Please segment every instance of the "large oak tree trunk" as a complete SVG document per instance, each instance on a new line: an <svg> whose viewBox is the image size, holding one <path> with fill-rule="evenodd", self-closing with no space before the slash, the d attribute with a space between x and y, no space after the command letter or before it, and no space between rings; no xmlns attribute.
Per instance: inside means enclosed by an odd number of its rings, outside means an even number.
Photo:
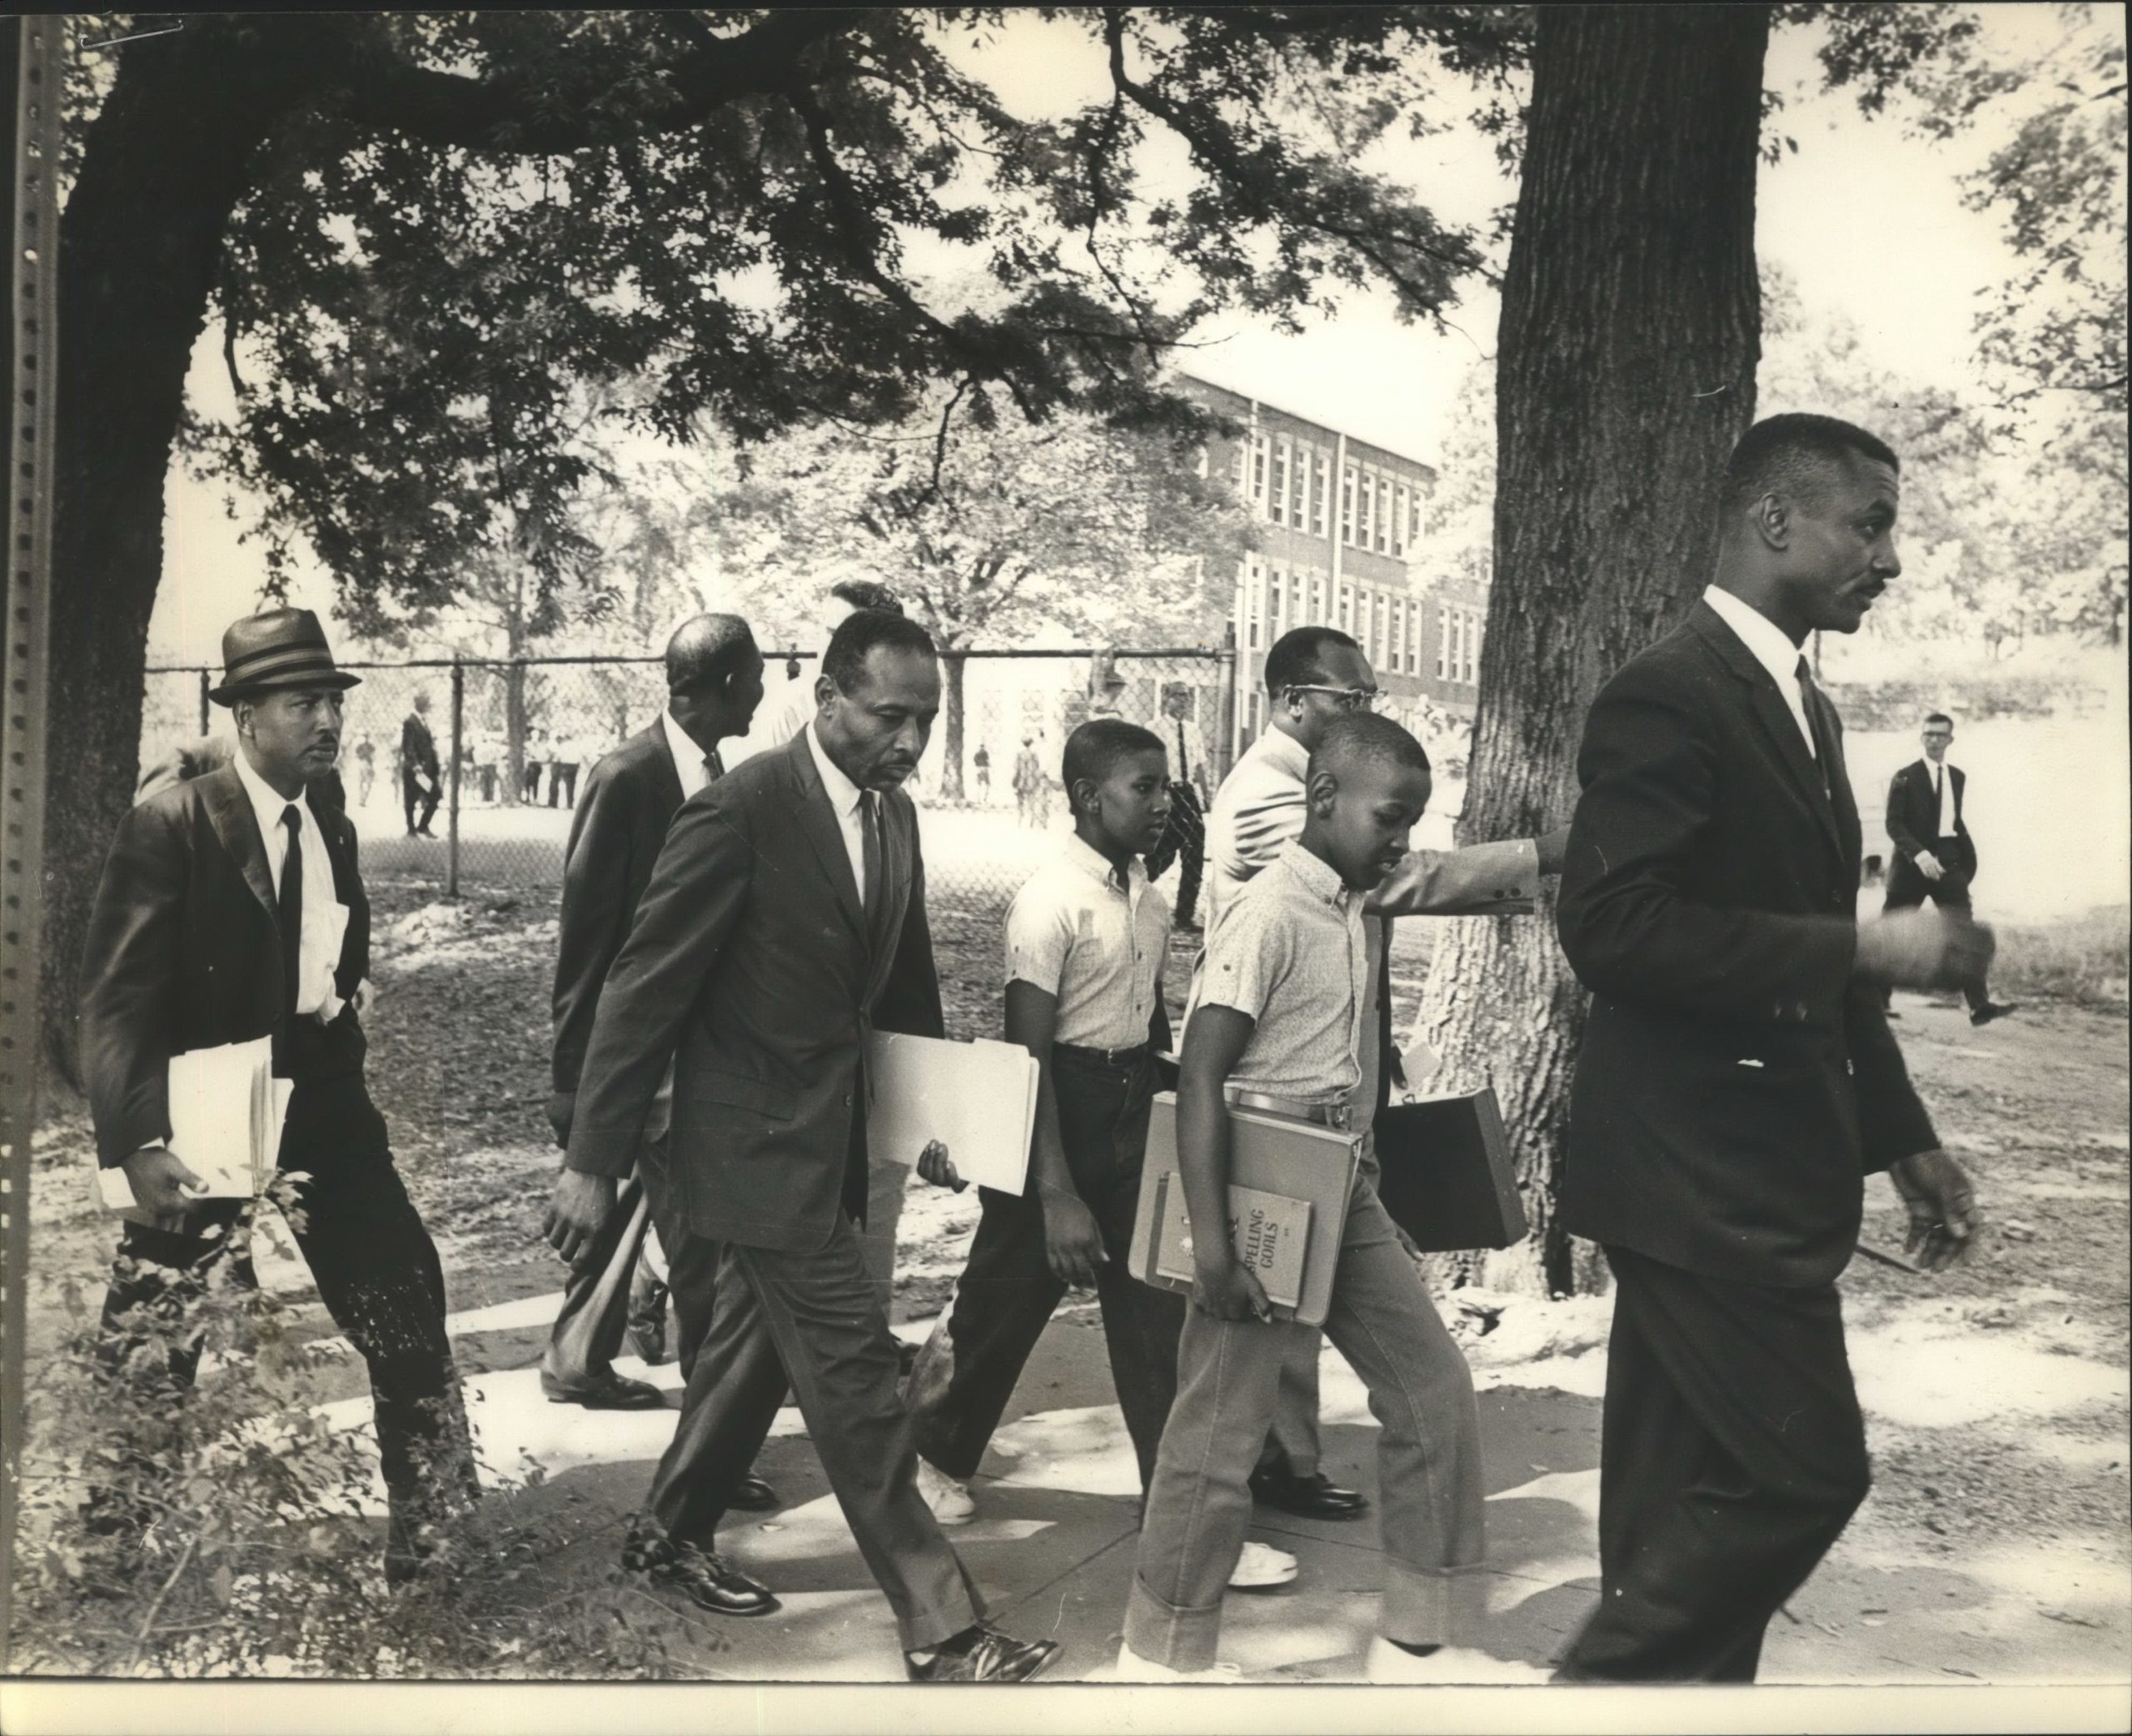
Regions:
<svg viewBox="0 0 2132 1736"><path fill-rule="evenodd" d="M202 325L224 229L245 184L244 163L282 107L284 83L259 61L255 33L228 20L198 15L172 36L125 45L114 85L89 134L61 228L52 667L42 997L49 1056L60 1076L73 1083L77 985L87 913L104 857L137 776L147 635L162 570L164 487L192 349Z"/></svg>
<svg viewBox="0 0 2132 1736"><path fill-rule="evenodd" d="M1575 754L1587 706L1611 672L1678 620L1706 581L1716 553L1715 489L1730 447L1752 418L1760 306L1753 241L1760 107L1769 17L1765 7L1593 7L1539 8L1523 175L1503 296L1497 365L1498 469L1492 587L1482 664L1481 696L1461 842L1533 835L1565 822L1576 800ZM1556 943L1551 898L1536 918L1479 918L1445 924L1423 1001L1419 1029L1445 1059L1442 1089L1492 1084L1501 1099L1532 1231L1526 1244L1458 1271L1500 1287L1559 1291L1595 1286L1601 1271L1589 1248L1574 1249L1557 1215L1557 1183L1585 999Z"/></svg>
<svg viewBox="0 0 2132 1736"><path fill-rule="evenodd" d="M966 659L957 654L941 659L943 679L943 740L939 798L950 803L964 800L964 774L963 764Z"/></svg>

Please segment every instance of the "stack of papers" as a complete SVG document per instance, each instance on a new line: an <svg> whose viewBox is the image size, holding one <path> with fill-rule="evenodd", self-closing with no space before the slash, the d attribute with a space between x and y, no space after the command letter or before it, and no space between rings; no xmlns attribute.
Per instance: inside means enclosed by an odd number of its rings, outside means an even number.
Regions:
<svg viewBox="0 0 2132 1736"><path fill-rule="evenodd" d="M928 1142L940 1142L961 1178L1002 1192L1020 1196L1024 1191L1035 1118L1040 1070L1035 1057L1020 1045L989 1038L968 1042L875 1031L867 1062L872 1099L867 1122L868 1151L876 1159L914 1166Z"/></svg>
<svg viewBox="0 0 2132 1736"><path fill-rule="evenodd" d="M292 1083L271 1075L271 1038L264 1037L252 1041L187 1052L172 1057L168 1065L167 1099L172 1132L168 1147L205 1184L198 1197L254 1198L262 1192L274 1175ZM101 1197L106 1208L122 1211L138 1209L123 1169L110 1168L97 1172Z"/></svg>

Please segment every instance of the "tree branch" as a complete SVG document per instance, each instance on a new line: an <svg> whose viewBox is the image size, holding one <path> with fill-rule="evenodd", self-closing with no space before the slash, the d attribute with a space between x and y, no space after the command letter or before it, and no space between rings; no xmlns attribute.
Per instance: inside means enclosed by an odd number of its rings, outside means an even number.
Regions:
<svg viewBox="0 0 2132 1736"><path fill-rule="evenodd" d="M336 80L350 118L365 126L397 132L432 145L530 153L565 153L692 126L738 97L788 92L802 77L800 63L809 47L861 25L870 14L860 7L775 10L745 32L721 37L699 32L695 47L655 75L663 97L625 119L602 113L596 100L559 101L553 86L515 77L481 77L416 67L400 57L372 27L354 38L354 52Z"/></svg>

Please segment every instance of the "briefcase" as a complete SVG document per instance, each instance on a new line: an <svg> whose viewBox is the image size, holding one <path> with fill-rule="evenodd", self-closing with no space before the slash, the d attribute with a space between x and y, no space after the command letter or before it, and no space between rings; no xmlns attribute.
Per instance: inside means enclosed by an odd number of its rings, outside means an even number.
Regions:
<svg viewBox="0 0 2132 1736"><path fill-rule="evenodd" d="M1528 1227L1495 1093L1487 1087L1477 1092L1434 1097L1387 1106L1372 1123L1380 1168L1379 1195L1388 1213L1423 1252L1505 1248L1523 1239Z"/></svg>

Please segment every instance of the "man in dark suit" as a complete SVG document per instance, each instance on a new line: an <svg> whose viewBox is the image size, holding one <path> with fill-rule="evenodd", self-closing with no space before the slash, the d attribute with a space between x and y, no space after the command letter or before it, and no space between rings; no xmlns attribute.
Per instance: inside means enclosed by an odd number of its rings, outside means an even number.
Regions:
<svg viewBox="0 0 2132 1736"><path fill-rule="evenodd" d="M434 739L425 717L430 703L427 694L416 694L411 711L403 721L400 759L405 818L408 836L435 837L430 827L443 793L439 759Z"/></svg>
<svg viewBox="0 0 2132 1736"><path fill-rule="evenodd" d="M1910 1210L1910 1245L1935 1271L1966 1250L1978 1224L1969 1181L1940 1145L1880 1011L1880 986L1956 981L1989 958L1990 934L1963 919L1916 911L1857 923L1861 838L1836 714L1797 652L1809 630L1852 631L1900 567L1892 538L1900 495L1896 456L1872 435L1830 418L1786 415L1748 430L1726 470L1716 579L1679 629L1632 660L1604 688L1587 719L1557 923L1563 948L1593 996L1575 1077L1561 1209L1565 1227L1603 1245L1616 1282L1601 1440L1600 1604L1563 1663L1565 1679L1751 1681L1767 1619L1811 1572L1867 1492L1868 1462L1835 1282L1856 1245L1866 1173L1885 1169Z"/></svg>
<svg viewBox="0 0 2132 1736"><path fill-rule="evenodd" d="M669 1261L675 1302L700 1341L675 1438L655 1473L646 1510L631 1525L623 1562L680 1585L700 1607L736 1616L768 1614L777 1599L711 1549L715 1525L765 1437L789 1380L815 1448L868 1564L891 1600L914 1679L1011 1682L1033 1676L1056 1652L1052 1642L1019 1643L983 1623L971 1584L916 1490L912 1433L897 1393L899 1357L856 1231L867 1199L867 1039L874 1027L937 1037L943 1030L914 806L899 788L921 757L940 703L939 663L924 629L898 616L862 609L835 629L817 681L817 715L790 744L752 759L688 799L673 821L631 930L602 987L579 1086L565 1164L550 1213L550 1241L569 1259L598 1233L635 1160L660 1078L673 1067L668 1176L677 1233ZM937 1145L916 1156L929 1180L955 1180Z"/></svg>
<svg viewBox="0 0 2132 1736"><path fill-rule="evenodd" d="M242 1259L250 1200L201 1196L202 1182L171 1140L167 1068L175 1054L271 1037L274 1074L292 1082L278 1164L309 1179L295 1185L295 1233L330 1313L369 1365L391 1520L386 1563L388 1580L411 1579L436 1544L436 1529L477 1492L456 1372L445 1326L446 1294L437 1256L395 1168L384 1123L366 1093L359 1006L368 967L369 917L352 827L339 808L316 798L337 755L343 693L356 679L336 669L315 614L283 609L235 623L224 635L225 679L210 697L233 710L238 746L235 762L168 787L134 808L120 827L97 891L84 955L80 1041L101 1165L124 1170L137 1209L126 1226L102 1316L98 1357L116 1375L148 1338L177 1336L167 1366L172 1402L192 1383L200 1351L184 1326L219 1261ZM96 1488L88 1504L91 1527L136 1545L144 1528L143 1485L157 1470L137 1461Z"/></svg>
<svg viewBox="0 0 2132 1736"><path fill-rule="evenodd" d="M1886 829L1895 848L1888 875L1884 912L1919 908L1929 898L1939 908L1966 917L1971 912L1970 889L1977 871L1977 854L1963 814L1966 774L1945 760L1954 735L1953 721L1946 714L1935 712L1926 718L1921 735L1925 757L1900 769L1891 781L1886 804ZM1960 984L1973 1024L1981 1026L2018 1009L2014 1003L1993 1003L1983 977Z"/></svg>
<svg viewBox="0 0 2132 1736"><path fill-rule="evenodd" d="M665 648L670 700L656 720L595 765L575 813L565 859L554 995L551 1123L565 1149L600 989L625 940L673 816L685 798L724 773L719 744L746 734L763 693L763 661L747 623L734 614L702 614L682 624ZM668 1094L662 1092L635 1168L594 1244L573 1269L542 1366L541 1385L550 1400L597 1408L655 1408L665 1402L658 1387L617 1375L611 1367L632 1314L640 1309L662 1325L665 1296L632 1296L647 1227L666 1228L663 1177ZM754 1483L734 1503L748 1509L775 1504L767 1486ZM680 1346L685 1378L695 1346Z"/></svg>

